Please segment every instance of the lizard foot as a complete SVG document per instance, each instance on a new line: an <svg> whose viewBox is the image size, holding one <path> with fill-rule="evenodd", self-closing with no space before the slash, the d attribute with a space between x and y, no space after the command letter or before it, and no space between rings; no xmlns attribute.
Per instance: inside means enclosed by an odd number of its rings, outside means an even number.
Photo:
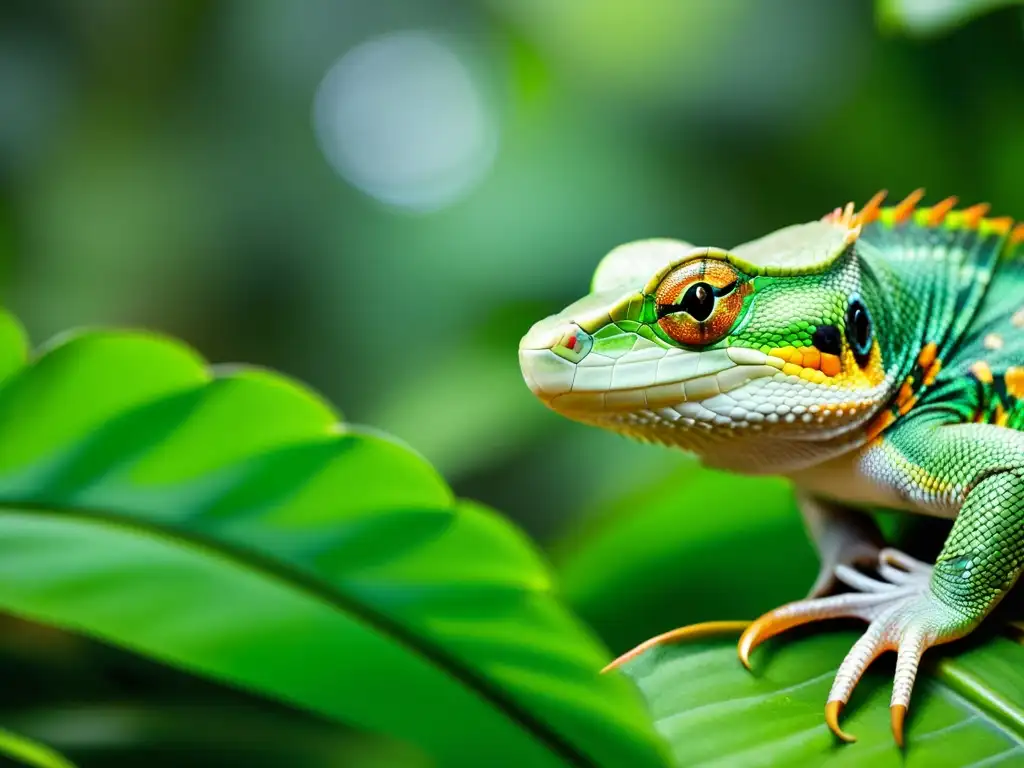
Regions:
<svg viewBox="0 0 1024 768"><path fill-rule="evenodd" d="M893 735L898 745L903 746L903 724L921 656L930 647L962 637L974 624L933 596L930 587L932 567L893 549L882 549L878 555L877 570L879 578L873 578L844 565L836 566L836 578L857 591L828 597L802 600L785 605L764 615L751 624L739 639L738 652L740 660L749 669L749 654L764 640L792 628L816 621L834 618L859 618L869 623L867 630L854 645L838 669L825 708L825 721L836 736L848 743L856 738L840 729L838 718L864 671L882 653L894 649L898 654L890 710Z"/></svg>
<svg viewBox="0 0 1024 768"><path fill-rule="evenodd" d="M822 559L818 575L807 596L809 599L823 597L833 592L842 580L839 576L840 569L850 570L856 566L873 567L879 560L881 548L870 541L860 539L847 543L843 548L828 552L823 551L821 555Z"/></svg>

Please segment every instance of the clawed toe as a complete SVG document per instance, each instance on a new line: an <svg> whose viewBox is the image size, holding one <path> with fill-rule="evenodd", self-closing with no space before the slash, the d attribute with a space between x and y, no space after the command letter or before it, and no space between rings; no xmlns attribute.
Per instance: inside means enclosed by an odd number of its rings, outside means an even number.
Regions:
<svg viewBox="0 0 1024 768"><path fill-rule="evenodd" d="M841 730L836 719L828 719L829 712L833 711L837 714L848 701L861 677L873 661L887 651L896 650L898 655L890 708L894 739L899 745L903 745L903 724L919 662L925 650L936 642L937 638L925 628L932 622L922 615L932 611L921 610L922 598L916 594L900 598L883 613L871 622L868 628L851 649L839 667L829 694L826 709L826 719L831 730L844 741L850 741L854 738Z"/></svg>
<svg viewBox="0 0 1024 768"><path fill-rule="evenodd" d="M825 597L834 591L838 583L843 581L839 574L840 570L855 570L855 566L873 567L879 558L880 550L872 544L862 542L855 546L849 547L840 552L834 553L829 557L823 554L823 560L819 574L807 595L807 599Z"/></svg>
<svg viewBox="0 0 1024 768"><path fill-rule="evenodd" d="M931 595L929 585L932 567L893 549L879 551L876 579L845 565L836 566L836 578L857 592L790 603L766 614L751 624L739 639L738 652L740 660L750 669L749 654L763 641L786 630L816 621L834 618L858 618L869 623L868 628L851 649L839 667L825 707L825 721L837 737L848 742L856 738L840 729L839 716L868 666L885 651L895 650L898 654L890 711L894 739L902 747L904 739L904 723L920 659L927 648L960 636L966 628L965 619Z"/></svg>
<svg viewBox="0 0 1024 768"><path fill-rule="evenodd" d="M890 596L884 593L850 593L835 596L799 601L785 605L758 618L743 632L738 645L738 655L745 667L750 668L749 657L753 650L766 640L787 630L813 622L837 618L861 618L868 621L877 607L885 603Z"/></svg>

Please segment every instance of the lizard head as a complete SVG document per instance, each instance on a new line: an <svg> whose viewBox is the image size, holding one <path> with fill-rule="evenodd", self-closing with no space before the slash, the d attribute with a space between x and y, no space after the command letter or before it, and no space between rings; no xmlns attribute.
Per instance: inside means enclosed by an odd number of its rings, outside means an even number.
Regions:
<svg viewBox="0 0 1024 768"><path fill-rule="evenodd" d="M673 445L698 453L707 464L750 473L791 471L821 461L829 443L846 444L864 434L864 425L891 395L895 375L887 370L883 339L889 305L876 277L867 270L857 251L858 219L850 207L820 221L792 226L730 250L694 246L675 240L647 240L619 246L602 260L594 276L591 294L532 327L520 344L520 361L526 383L547 406L568 417L644 440Z"/></svg>

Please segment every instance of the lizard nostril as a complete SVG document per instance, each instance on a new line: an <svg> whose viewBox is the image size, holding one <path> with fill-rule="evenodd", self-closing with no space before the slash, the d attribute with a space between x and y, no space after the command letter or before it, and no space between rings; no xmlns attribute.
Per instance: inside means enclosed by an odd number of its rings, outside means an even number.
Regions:
<svg viewBox="0 0 1024 768"><path fill-rule="evenodd" d="M550 348L554 353L574 363L580 362L591 350L593 346L593 337L574 324L567 327L558 342Z"/></svg>

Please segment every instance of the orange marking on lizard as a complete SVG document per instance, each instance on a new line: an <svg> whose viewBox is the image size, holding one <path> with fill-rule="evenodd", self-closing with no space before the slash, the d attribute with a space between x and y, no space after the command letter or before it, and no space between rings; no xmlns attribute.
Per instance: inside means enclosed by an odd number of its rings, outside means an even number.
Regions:
<svg viewBox="0 0 1024 768"><path fill-rule="evenodd" d="M1007 391L1010 395L1019 400L1024 398L1024 367L1016 366L1011 366L1006 371L1004 377Z"/></svg>
<svg viewBox="0 0 1024 768"><path fill-rule="evenodd" d="M827 353L822 353L821 356L820 370L827 376L832 377L838 376L842 370L840 357Z"/></svg>
<svg viewBox="0 0 1024 768"><path fill-rule="evenodd" d="M875 221L879 218L881 211L881 205L887 196L887 190L881 190L870 199L856 216L856 223L860 225L866 225Z"/></svg>
<svg viewBox="0 0 1024 768"><path fill-rule="evenodd" d="M896 206L895 206L893 214L895 222L900 223L907 221L912 215L917 205L924 196L924 189L920 188L913 191Z"/></svg>
<svg viewBox="0 0 1024 768"><path fill-rule="evenodd" d="M927 213L927 224L931 226L937 226L941 224L949 213L956 205L958 198L954 196L950 196L933 206Z"/></svg>
<svg viewBox="0 0 1024 768"><path fill-rule="evenodd" d="M993 231L1000 235L1007 235L1010 231L1014 224L1014 219L1010 217L997 217L999 218L986 219Z"/></svg>
<svg viewBox="0 0 1024 768"><path fill-rule="evenodd" d="M965 225L969 228L974 229L978 228L983 217L989 210L991 206L987 203L980 203L963 210L963 220Z"/></svg>
<svg viewBox="0 0 1024 768"><path fill-rule="evenodd" d="M801 355L804 366L819 370L821 369L821 352L815 347L808 347L803 349Z"/></svg>
<svg viewBox="0 0 1024 768"><path fill-rule="evenodd" d="M902 385L897 395L895 402L901 409L901 413L904 405L914 399L913 380L914 382L913 376L908 376Z"/></svg>
<svg viewBox="0 0 1024 768"><path fill-rule="evenodd" d="M801 348L785 347L769 349L768 355L787 361L782 371L794 375L800 375L796 369L803 368L817 370L829 377L835 377L841 373L842 367L839 356L821 352L813 347ZM787 366L795 367L787 370Z"/></svg>
<svg viewBox="0 0 1024 768"><path fill-rule="evenodd" d="M937 344L928 342L922 349L918 356L917 363L922 370L922 376L921 383L924 388L933 384L942 368L941 362L937 357ZM914 376L907 376L897 393L893 404L899 414L904 415L910 412L919 400L919 393L914 391Z"/></svg>
<svg viewBox="0 0 1024 768"><path fill-rule="evenodd" d="M1011 248L1024 243L1024 222L1023 222L1016 225L1010 233L1009 238L1009 245Z"/></svg>
<svg viewBox="0 0 1024 768"><path fill-rule="evenodd" d="M913 388L914 379L912 376L908 376L898 392L894 403L900 415L906 415L917 403L918 397Z"/></svg>
<svg viewBox="0 0 1024 768"><path fill-rule="evenodd" d="M930 342L921 349L916 363L924 370L928 370L937 359L938 346L935 342Z"/></svg>
<svg viewBox="0 0 1024 768"><path fill-rule="evenodd" d="M937 358L938 348L937 343L930 342L924 346L919 354L917 361L918 366L922 369L922 386L928 386L933 384L942 368L942 362Z"/></svg>
<svg viewBox="0 0 1024 768"><path fill-rule="evenodd" d="M873 442L890 426L896 421L896 417L891 410L886 409L875 417L866 427L866 435L868 442Z"/></svg>
<svg viewBox="0 0 1024 768"><path fill-rule="evenodd" d="M1006 426L1009 419L1009 414L1001 405L997 405L995 410L993 423L998 426Z"/></svg>

